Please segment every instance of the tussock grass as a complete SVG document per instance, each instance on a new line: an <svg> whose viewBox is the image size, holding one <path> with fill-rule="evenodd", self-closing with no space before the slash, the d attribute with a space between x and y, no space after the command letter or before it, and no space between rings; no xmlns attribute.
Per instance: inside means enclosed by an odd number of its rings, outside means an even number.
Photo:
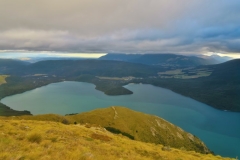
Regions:
<svg viewBox="0 0 240 160"><path fill-rule="evenodd" d="M180 128L163 119L159 117L134 111L124 107L119 107L114 106L106 108L93 110L93 111L78 114L70 116L66 116L71 122L75 121L79 123L86 124L84 123L92 124L96 124L105 127L109 131L113 133L118 133L135 140L152 143L161 144L179 149L184 147L187 150L192 151L190 150L196 151L202 153L207 153L211 152L200 139L193 135L184 131Z"/></svg>
<svg viewBox="0 0 240 160"><path fill-rule="evenodd" d="M202 153L210 153L209 149L205 145L202 141L193 135L184 131L180 128L174 125L159 117L138 112L129 109L124 107L108 107L110 108L97 109L92 111L79 114L64 116L51 114L31 116L7 117L0 117L0 119L22 119L29 120L50 121L59 122L63 124L84 124L88 128L101 126L105 128L113 133L120 134L134 140L165 145L175 148L183 148L189 151L194 151Z"/></svg>
<svg viewBox="0 0 240 160"><path fill-rule="evenodd" d="M175 160L179 159L190 160L208 160L230 160L230 158L223 158L219 156L214 156L210 154L202 154L191 151L183 151L173 148L169 151L162 151L163 146L154 144L131 140L123 136L113 134L100 127L85 127L85 125L74 124L66 125L59 122L50 122L27 120L0 120L0 126L1 130L0 137L0 159L6 160L15 159L24 159L28 160L32 159L45 160L49 160L56 159L61 160L65 159L72 160L78 159L82 160L87 159L91 160L92 159L102 160L111 159L127 159L131 160L164 159Z"/></svg>
<svg viewBox="0 0 240 160"><path fill-rule="evenodd" d="M33 133L28 136L28 141L35 143L40 143L42 140L42 135L38 133Z"/></svg>

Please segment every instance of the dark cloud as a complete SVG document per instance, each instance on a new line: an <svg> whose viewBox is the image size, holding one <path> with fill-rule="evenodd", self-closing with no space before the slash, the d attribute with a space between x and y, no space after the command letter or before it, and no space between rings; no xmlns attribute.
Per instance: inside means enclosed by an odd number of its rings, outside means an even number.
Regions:
<svg viewBox="0 0 240 160"><path fill-rule="evenodd" d="M39 1L25 0L18 1L0 0L0 50L21 50L79 52L101 52L156 53L166 52L183 53L204 53L209 52L232 53L240 53L240 9L240 0L198 0L194 1L190 0L170 0L166 1L162 0L119 0L115 1L109 0L71 0L67 1L63 0L43 0Z"/></svg>

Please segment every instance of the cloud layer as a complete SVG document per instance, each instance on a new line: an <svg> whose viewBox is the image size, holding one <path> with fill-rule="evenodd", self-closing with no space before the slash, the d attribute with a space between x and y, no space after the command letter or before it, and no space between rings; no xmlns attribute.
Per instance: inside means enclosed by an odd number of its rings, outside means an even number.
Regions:
<svg viewBox="0 0 240 160"><path fill-rule="evenodd" d="M110 0L71 0L67 1L63 0L43 0L39 1L25 0L18 1L0 0L0 50L22 50L45 51L72 52L115 52L138 53L164 53L168 52L175 53L186 53L193 54L210 52L227 53L240 53L240 0L213 0L209 1L205 0L183 0L179 1L175 0L118 0L114 1Z"/></svg>

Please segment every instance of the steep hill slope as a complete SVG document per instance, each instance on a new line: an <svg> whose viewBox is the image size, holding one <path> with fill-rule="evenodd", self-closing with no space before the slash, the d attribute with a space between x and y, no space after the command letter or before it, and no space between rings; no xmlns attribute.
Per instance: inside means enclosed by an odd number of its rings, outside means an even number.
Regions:
<svg viewBox="0 0 240 160"><path fill-rule="evenodd" d="M156 116L146 114L139 112L134 111L124 107L110 107L103 109L99 109L89 112L79 114L68 117L78 122L83 123L87 123L100 125L104 127L110 131L124 134L133 139L145 142L149 142L159 144L168 145L175 148L184 148L187 150L194 150L198 152L205 153L209 153L210 151L205 145L202 141L193 135L184 131L180 128L168 122L163 119Z"/></svg>
<svg viewBox="0 0 240 160"><path fill-rule="evenodd" d="M13 159L27 159L50 160L54 159L63 160L73 160L77 159L82 160L106 160L119 159L140 160L149 159L156 160L154 159L165 160L167 159L172 160L212 160L230 160L230 158L221 158L223 157L197 153L193 151L187 151L170 148L166 148L161 145L157 145L153 144L130 140L122 136L113 134L100 127L88 127L81 125L66 125L55 122L49 122L25 120L0 120L0 126L1 130L0 139L0 159L8 160Z"/></svg>

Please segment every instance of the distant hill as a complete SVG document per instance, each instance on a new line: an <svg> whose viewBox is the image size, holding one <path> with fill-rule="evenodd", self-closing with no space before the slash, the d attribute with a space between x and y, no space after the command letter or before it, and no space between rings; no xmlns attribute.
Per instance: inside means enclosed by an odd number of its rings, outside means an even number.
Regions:
<svg viewBox="0 0 240 160"><path fill-rule="evenodd" d="M11 72L14 70L16 70L23 67L24 66L30 64L27 62L17 60L9 59L0 59L0 74L3 74Z"/></svg>
<svg viewBox="0 0 240 160"><path fill-rule="evenodd" d="M32 57L23 61L26 61L24 62L35 63L40 61L55 60L85 60L90 58L85 58L71 57Z"/></svg>
<svg viewBox="0 0 240 160"><path fill-rule="evenodd" d="M202 154L191 151L187 151L168 147L158 144L160 145L131 140L123 136L110 133L100 126L94 126L75 124L77 125L65 125L61 123L46 121L23 120L19 117L13 117L13 119L4 120L0 120L0 126L1 130L0 139L0 146L1 150L0 159L19 159L32 159L45 160L49 159L60 160L90 160L94 159L99 160L113 160L117 159L132 160L159 160L163 159L176 160L180 159L189 160L234 160L230 158L224 158L210 154Z"/></svg>
<svg viewBox="0 0 240 160"><path fill-rule="evenodd" d="M240 83L240 59L236 59L228 61L227 62L211 66L207 67L211 69L212 68L214 69L213 72L209 78L218 80L225 81L227 83L231 82L232 83Z"/></svg>
<svg viewBox="0 0 240 160"><path fill-rule="evenodd" d="M159 69L155 68L156 67L149 66L142 64L136 64L127 62L123 62L106 60L50 60L46 61L42 61L31 64L30 64L24 68L21 68L17 70L12 71L11 74L21 75L42 74L56 75L60 76L69 77L78 76L84 74L94 75L99 76L108 76L112 77L115 76L119 77L130 76L142 77L156 75Z"/></svg>
<svg viewBox="0 0 240 160"><path fill-rule="evenodd" d="M211 59L217 63L215 64L222 63L232 60L233 58L226 56L220 57L222 56L215 55L211 55L213 56L209 56L209 59Z"/></svg>
<svg viewBox="0 0 240 160"><path fill-rule="evenodd" d="M240 112L240 70L239 72L240 66L240 59L235 59L221 64L205 66L200 66L196 69L206 69L212 70L212 74L210 76L192 79L147 79L141 80L143 81L134 80L135 83L144 83L151 84L162 87L170 89L173 91L192 98L199 101L207 104L218 109L231 111Z"/></svg>
<svg viewBox="0 0 240 160"><path fill-rule="evenodd" d="M216 63L216 62L210 59L205 59L193 56L187 56L171 54L108 54L98 58L101 60L113 60L130 62L135 63L139 63L143 64L159 66L172 67L186 67L203 65L207 65Z"/></svg>

